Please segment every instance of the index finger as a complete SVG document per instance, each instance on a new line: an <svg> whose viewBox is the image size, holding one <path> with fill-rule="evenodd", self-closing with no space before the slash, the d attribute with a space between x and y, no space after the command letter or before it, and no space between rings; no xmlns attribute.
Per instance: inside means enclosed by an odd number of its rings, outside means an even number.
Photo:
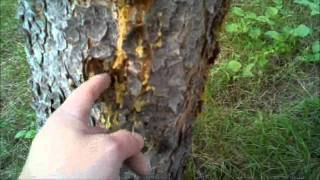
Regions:
<svg viewBox="0 0 320 180"><path fill-rule="evenodd" d="M110 84L110 78L108 74L104 73L105 74L101 74L94 76L80 86L71 93L71 94L65 101L58 109L63 111L81 120L87 120L89 116L89 114L95 101L97 100L104 90L108 88Z"/></svg>

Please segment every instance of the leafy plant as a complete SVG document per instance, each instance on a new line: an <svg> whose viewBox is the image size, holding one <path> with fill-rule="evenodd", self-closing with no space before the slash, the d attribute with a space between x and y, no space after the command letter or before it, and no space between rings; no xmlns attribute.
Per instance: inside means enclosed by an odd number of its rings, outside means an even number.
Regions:
<svg viewBox="0 0 320 180"><path fill-rule="evenodd" d="M253 39L258 39L262 33L262 30L259 28L254 28L250 30L249 33L249 37L251 37Z"/></svg>
<svg viewBox="0 0 320 180"><path fill-rule="evenodd" d="M247 65L244 69L242 73L242 76L245 77L254 77L254 75L252 71L252 70L255 65L255 63L251 63Z"/></svg>
<svg viewBox="0 0 320 180"><path fill-rule="evenodd" d="M273 17L277 16L279 11L278 8L274 7L267 7L265 14L265 16L269 17Z"/></svg>
<svg viewBox="0 0 320 180"><path fill-rule="evenodd" d="M242 66L242 65L239 61L233 60L229 61L229 62L227 66L227 69L232 72L235 73L239 72Z"/></svg>
<svg viewBox="0 0 320 180"><path fill-rule="evenodd" d="M320 62L320 40L316 40L312 45L312 53L314 53L310 56L313 56L312 59L313 62Z"/></svg>
<svg viewBox="0 0 320 180"><path fill-rule="evenodd" d="M239 28L239 25L235 23L231 23L231 24L226 25L226 31L230 33L237 32Z"/></svg>
<svg viewBox="0 0 320 180"><path fill-rule="evenodd" d="M320 13L320 1L318 0L312 0L314 1L306 0L294 0L295 4L296 3L307 7L312 11L310 12L311 16L319 15Z"/></svg>
<svg viewBox="0 0 320 180"><path fill-rule="evenodd" d="M313 53L319 53L320 51L320 40L316 40L312 45L312 49Z"/></svg>
<svg viewBox="0 0 320 180"><path fill-rule="evenodd" d="M311 47L307 47L302 53L301 56L299 56L300 59L305 62L320 62L320 40L317 40L312 43Z"/></svg>
<svg viewBox="0 0 320 180"><path fill-rule="evenodd" d="M245 12L239 7L234 7L235 8L232 8L231 12L233 13L231 14L235 14L234 15L242 17L245 16Z"/></svg>
<svg viewBox="0 0 320 180"><path fill-rule="evenodd" d="M226 67L224 68L219 68L214 71L216 74L219 71L226 71L221 74L227 74L226 79L227 81L231 76L233 79L242 78L251 78L257 75L262 76L263 73L268 64L268 57L269 57L275 54L283 54L290 53L300 41L310 36L313 32L312 28L305 24L301 24L297 25L293 24L283 26L279 21L283 21L281 15L286 14L287 9L283 8L283 0L273 0L273 5L267 6L264 12L254 12L249 10L245 10L241 7L234 7L230 10L233 17L238 17L238 21L230 21L225 27L226 32L232 34L240 40L246 42L246 46L242 47L244 51L255 52L259 53L237 54L237 59L231 58L231 60L221 67ZM304 61L313 62L319 59L319 52L315 49L318 49L318 43L315 42L313 46L314 51L312 54L304 53L303 56ZM303 49L299 51L303 52Z"/></svg>
<svg viewBox="0 0 320 180"><path fill-rule="evenodd" d="M293 28L292 34L293 36L298 37L304 38L305 37L311 34L312 32L311 28L310 28L307 26L303 24L300 25L294 29Z"/></svg>
<svg viewBox="0 0 320 180"><path fill-rule="evenodd" d="M35 122L32 122L31 124L24 129L18 131L15 135L15 139L33 139L35 136L37 132L37 128Z"/></svg>
<svg viewBox="0 0 320 180"><path fill-rule="evenodd" d="M267 36L277 41L282 41L283 39L282 35L278 32L276 31L268 31L264 34Z"/></svg>
<svg viewBox="0 0 320 180"><path fill-rule="evenodd" d="M36 134L36 130L21 130L17 132L15 136L16 139L32 139L34 138Z"/></svg>

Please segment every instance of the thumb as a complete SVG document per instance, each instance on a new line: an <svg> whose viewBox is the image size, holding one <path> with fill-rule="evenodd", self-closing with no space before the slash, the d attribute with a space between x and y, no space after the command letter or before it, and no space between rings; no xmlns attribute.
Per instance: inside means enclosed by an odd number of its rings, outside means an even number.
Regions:
<svg viewBox="0 0 320 180"><path fill-rule="evenodd" d="M113 141L116 144L117 148L117 154L118 154L121 161L123 161L139 153L142 149L144 145L144 141L142 136L136 133L127 131L128 130L121 130L117 131L108 135Z"/></svg>
<svg viewBox="0 0 320 180"><path fill-rule="evenodd" d="M109 136L117 145L117 153L119 156L120 160L122 163L125 161L127 166L138 174L141 175L146 175L150 172L151 166L150 168L150 163L146 157L141 153L141 151L144 145L144 141L142 136L136 133L127 131L128 130L120 130L109 135Z"/></svg>

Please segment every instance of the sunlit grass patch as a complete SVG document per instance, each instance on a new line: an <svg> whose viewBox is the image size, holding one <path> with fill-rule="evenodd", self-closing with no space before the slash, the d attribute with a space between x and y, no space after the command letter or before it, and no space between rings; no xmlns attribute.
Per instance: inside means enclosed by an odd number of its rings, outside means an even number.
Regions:
<svg viewBox="0 0 320 180"><path fill-rule="evenodd" d="M265 1L260 0L248 1L234 0L226 21L224 31L221 35L220 39L222 50L216 65L211 69L211 75L206 89L204 111L195 124L193 146L193 154L186 173L189 178L202 177L206 179L218 179L225 178L236 179L240 178L257 179L292 178L315 179L320 178L320 158L319 154L320 134L320 78L319 74L320 62L318 46L320 28L319 15L314 12L311 16L309 8L294 1L271 0ZM312 2L319 3L317 0Z"/></svg>
<svg viewBox="0 0 320 180"><path fill-rule="evenodd" d="M302 178L319 177L320 158L320 149L318 145L320 142L320 122L319 118L320 108L320 97L314 97L297 103L287 108L291 110L275 114L267 113L262 111L250 112L244 110L228 108L222 108L216 105L212 101L208 103L205 111L196 123L196 128L194 132L194 154L193 159L196 164L201 167L202 176L208 179L223 177L236 178L238 177L255 179L261 177L268 178ZM195 174L198 169L193 169Z"/></svg>

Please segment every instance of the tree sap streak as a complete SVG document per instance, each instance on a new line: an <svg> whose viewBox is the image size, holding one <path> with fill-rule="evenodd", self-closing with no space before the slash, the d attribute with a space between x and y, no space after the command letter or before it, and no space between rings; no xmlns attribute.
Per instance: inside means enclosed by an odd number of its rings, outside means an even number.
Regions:
<svg viewBox="0 0 320 180"><path fill-rule="evenodd" d="M117 20L118 37L116 43L116 54L112 64L105 64L104 71L110 73L112 80L112 87L106 93L102 102L107 102L102 106L103 112L100 122L108 129L113 130L122 129L126 123L126 128L134 130L135 126L140 123L136 114L142 111L140 110L148 103L140 96L153 89L148 83L150 77L152 56L152 46L148 41L148 39L145 24L145 16L148 12L153 2L154 1L144 1L142 0L136 1L119 0L114 2L115 11L114 15ZM122 109L124 109L135 115L130 121L120 121L118 116L123 115ZM124 101L125 98L132 100L130 101ZM133 44L130 46L127 44Z"/></svg>

